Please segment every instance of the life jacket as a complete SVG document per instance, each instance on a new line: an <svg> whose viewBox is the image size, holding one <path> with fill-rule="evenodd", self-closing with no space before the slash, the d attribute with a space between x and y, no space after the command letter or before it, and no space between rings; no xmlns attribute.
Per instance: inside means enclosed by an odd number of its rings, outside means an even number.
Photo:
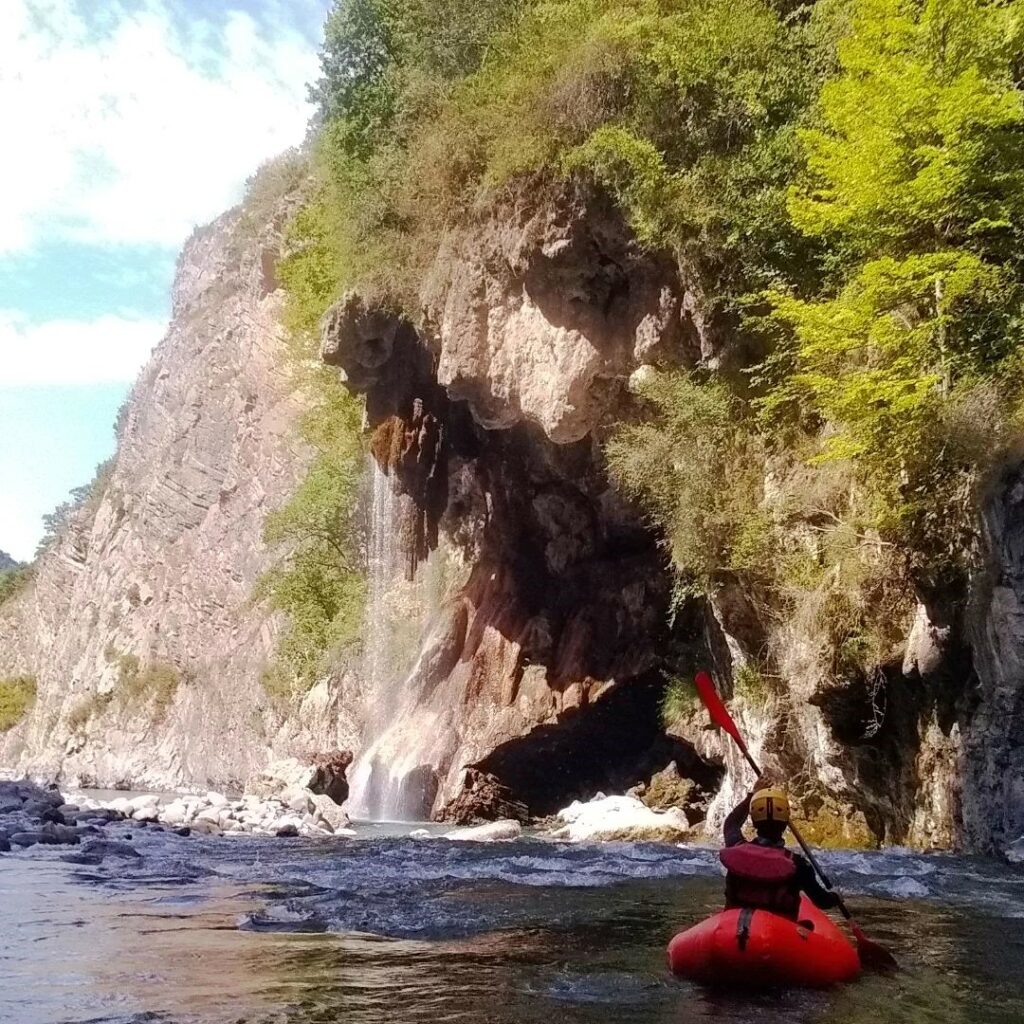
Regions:
<svg viewBox="0 0 1024 1024"><path fill-rule="evenodd" d="M726 883L726 909L739 908L762 909L796 921L799 915L800 891L795 883L796 865L792 855L786 848L765 846L750 841L720 850L720 860L727 870Z"/></svg>

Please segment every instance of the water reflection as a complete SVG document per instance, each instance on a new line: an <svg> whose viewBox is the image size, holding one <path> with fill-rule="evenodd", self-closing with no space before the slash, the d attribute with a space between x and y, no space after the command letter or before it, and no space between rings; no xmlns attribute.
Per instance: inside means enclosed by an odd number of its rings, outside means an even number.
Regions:
<svg viewBox="0 0 1024 1024"><path fill-rule="evenodd" d="M879 1022L1003 1024L1024 1020L1024 931L1021 920L973 913L945 902L856 900L864 929L895 950L905 968L895 979L871 977L829 993L784 992L760 995L708 991L670 978L664 967L664 946L674 931L719 907L720 881L710 876L682 876L585 888L515 885L462 871L460 878L431 878L407 897L421 901L420 911L460 923L453 932L424 938L388 937L345 930L314 933L246 930L238 926L269 906L268 921L300 889L318 902L323 927L335 928L328 907L343 898L326 880L327 864L279 863L278 877L292 872L291 882L232 879L240 869L240 846L226 843L205 846L206 869L173 881L167 862L147 875L88 880L54 854L0 860L0 895L7 926L0 931L0 1021L24 1024L89 1021L176 1024L377 1024L456 1021L471 1024L689 1024L693 1022L812 1024L875 1024ZM376 889L351 877L344 899L375 901ZM460 853L466 867L495 854ZM335 884L345 877L340 854L333 862ZM475 915L480 927L467 931L463 923ZM308 878L315 869L321 882L312 888Z"/></svg>

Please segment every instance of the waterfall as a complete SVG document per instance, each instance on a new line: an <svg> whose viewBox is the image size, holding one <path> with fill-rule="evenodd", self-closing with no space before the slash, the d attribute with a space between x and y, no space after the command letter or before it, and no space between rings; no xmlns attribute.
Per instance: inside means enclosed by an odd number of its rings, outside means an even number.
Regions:
<svg viewBox="0 0 1024 1024"><path fill-rule="evenodd" d="M362 747L349 771L350 791L348 806L351 817L372 820L420 820L428 811L434 796L430 788L436 754L432 749L433 732L420 716L413 715L417 701L417 661L427 629L436 616L445 592L444 554L436 551L416 567L412 580L407 579L409 525L418 513L412 498L399 492L396 479L388 475L371 455L372 495L368 550L368 580L362 673L364 697ZM415 728L403 728L402 718L416 720Z"/></svg>

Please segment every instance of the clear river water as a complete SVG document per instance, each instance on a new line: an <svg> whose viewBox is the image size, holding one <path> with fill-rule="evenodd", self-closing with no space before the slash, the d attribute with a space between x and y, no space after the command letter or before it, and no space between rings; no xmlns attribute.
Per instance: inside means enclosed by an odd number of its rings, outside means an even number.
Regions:
<svg viewBox="0 0 1024 1024"><path fill-rule="evenodd" d="M411 839L386 827L362 826L360 838L323 841L187 837L134 827L135 858L123 847L84 857L81 849L49 847L0 856L0 1020L5 1024L289 1024L443 1022L474 1024L569 1024L573 1022L855 1024L950 1022L1014 1024L1024 1021L1024 873L986 860L902 852L825 854L868 934L894 949L904 967L896 977L868 977L829 992L709 991L669 976L663 951L672 934L720 907L721 880L713 850L637 844L570 846L529 839L490 845ZM108 839L132 830L128 824L110 827Z"/></svg>

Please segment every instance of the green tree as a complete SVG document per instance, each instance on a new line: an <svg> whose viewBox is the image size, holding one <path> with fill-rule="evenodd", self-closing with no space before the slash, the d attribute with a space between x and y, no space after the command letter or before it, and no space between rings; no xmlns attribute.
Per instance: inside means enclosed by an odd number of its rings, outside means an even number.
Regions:
<svg viewBox="0 0 1024 1024"><path fill-rule="evenodd" d="M832 287L812 299L778 293L774 297L775 319L792 331L791 376L767 402L770 411L789 399L833 426L823 444L822 458L854 460L874 500L875 522L919 551L944 559L964 543L972 508L969 482L979 467L979 439L962 430L973 419L995 451L1010 406L1017 401L1016 339L1020 317L1020 265L1024 204L1024 109L1019 83L1021 5L961 0L855 0L849 32L839 45L840 74L822 87L819 126L802 132L807 170L790 192L789 211L797 228L826 241L832 254ZM935 512L950 501L953 514Z"/></svg>

